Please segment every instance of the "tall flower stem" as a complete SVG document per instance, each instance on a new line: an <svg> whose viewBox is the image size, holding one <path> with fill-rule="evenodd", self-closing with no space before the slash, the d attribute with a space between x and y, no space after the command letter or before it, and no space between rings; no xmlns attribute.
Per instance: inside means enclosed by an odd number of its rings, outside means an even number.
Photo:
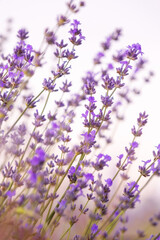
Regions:
<svg viewBox="0 0 160 240"><path fill-rule="evenodd" d="M71 230L72 226L75 226L73 225L75 224L71 225L70 226L62 235L59 240L62 240L69 231ZM89 202L89 200L87 200L87 201L80 213L77 218L78 219L79 219L85 209Z"/></svg>
<svg viewBox="0 0 160 240"><path fill-rule="evenodd" d="M30 143L32 139L32 135L35 131L37 127L35 125L34 129L33 129L29 139L26 146L23 154L21 158L20 157L19 166L24 157ZM43 114L47 105L49 99L50 93L51 92L48 92L46 100L42 110L41 115Z"/></svg>
<svg viewBox="0 0 160 240"><path fill-rule="evenodd" d="M12 130L19 121L30 106L34 101L38 99L45 90L44 88L35 98L31 101L29 106L26 106L26 107L17 119L9 129L6 133L5 136L6 137Z"/></svg>
<svg viewBox="0 0 160 240"><path fill-rule="evenodd" d="M120 212L116 217L116 221L113 220L110 224L109 222L110 222L110 221L119 208L122 202L122 200L117 207L115 209L104 223L100 226L98 231L96 232L95 237L105 226L107 231L108 229L110 234L111 232L111 231L113 228L117 223L119 219L119 217L123 215L128 209L122 210ZM147 181L135 196L132 198L130 203L134 203L133 202L140 193L142 192L152 179L154 175L153 173L151 177L150 175L150 177ZM137 180L136 182L136 184L139 180L138 179L140 179L140 175ZM132 191L132 190L133 189L129 190ZM109 223L109 225L107 225L108 223ZM112 224L113 221L113 226Z"/></svg>
<svg viewBox="0 0 160 240"><path fill-rule="evenodd" d="M64 180L67 175L70 168L78 155L79 154L75 154L68 167L65 172L65 173L61 179L59 183L55 189L54 191L57 192ZM50 214L46 220L47 223L49 224L51 221L54 215L55 211L54 209Z"/></svg>

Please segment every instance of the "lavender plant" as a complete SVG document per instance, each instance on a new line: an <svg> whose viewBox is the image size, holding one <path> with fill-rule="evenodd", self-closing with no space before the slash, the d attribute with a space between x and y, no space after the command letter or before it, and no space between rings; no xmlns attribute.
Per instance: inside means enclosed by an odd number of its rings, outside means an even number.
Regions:
<svg viewBox="0 0 160 240"><path fill-rule="evenodd" d="M3 46L6 42L7 36L1 36L0 49L1 53L0 74L0 125L1 171L0 194L0 228L1 240L9 239L26 240L72 239L76 240L107 239L160 239L160 233L157 226L160 219L160 213L153 213L150 219L146 220L147 228L135 229L129 222L131 209L136 209L144 190L153 178L160 175L160 144L154 149L152 159L142 160L137 170L139 176L134 179L130 172L137 159L136 152L139 146L139 140L149 117L145 111L137 114L137 122L131 129L132 140L120 152L116 152L117 160L109 153L109 147L115 153L114 142L117 127L121 120L125 120L126 108L141 91L136 88L139 74L144 68L147 62L143 55L140 43L132 44L111 54L111 59L106 63L106 56L112 45L118 41L121 36L121 29L117 29L102 42L100 50L93 59L93 68L85 73L79 91L73 93L72 84L69 78L72 61L76 61L78 47L86 41L79 21L71 15L77 13L86 4L82 1L70 0L67 4L66 14L59 15L54 30L45 29L44 38L39 49L34 49L29 42L29 32L25 29L19 29L17 36L17 43L12 53L5 55L3 51ZM51 61L45 56L49 50L54 54L55 62L53 69L45 79L40 79L41 91L37 92L32 89L30 83L36 76L36 72L47 65L51 66ZM66 27L68 42L60 38L58 32ZM154 74L150 70L142 82L148 83Z"/></svg>

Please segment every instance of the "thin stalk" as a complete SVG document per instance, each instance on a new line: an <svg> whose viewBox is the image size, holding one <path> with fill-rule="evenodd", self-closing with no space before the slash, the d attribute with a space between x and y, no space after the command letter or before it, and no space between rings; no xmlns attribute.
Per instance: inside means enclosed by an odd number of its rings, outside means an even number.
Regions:
<svg viewBox="0 0 160 240"><path fill-rule="evenodd" d="M68 173L69 170L75 160L78 155L79 154L75 154L75 155L69 165L67 169L60 182L56 188L55 192L57 192L59 188L63 182Z"/></svg>
<svg viewBox="0 0 160 240"><path fill-rule="evenodd" d="M20 157L19 165L20 167L20 164L24 157L30 143L32 139L32 136L35 131L37 127L35 126L31 134L26 146L23 154L21 158ZM41 115L42 115L45 110L47 104L49 99L50 93L49 91L44 105L42 110Z"/></svg>
<svg viewBox="0 0 160 240"><path fill-rule="evenodd" d="M55 192L57 192L64 180L67 175L70 168L78 155L79 154L75 154L75 155L69 165L65 173L61 179L59 183L55 189ZM46 222L48 222L48 225L50 223L54 215L52 215L56 212L55 211L54 209L49 216L47 220L46 218Z"/></svg>
<svg viewBox="0 0 160 240"><path fill-rule="evenodd" d="M60 240L62 240L66 234L70 231L73 225L76 225L74 224L72 225L70 225L70 226L63 234L60 238ZM85 209L88 204L89 200L88 199L82 210L78 216L77 219L79 219Z"/></svg>
<svg viewBox="0 0 160 240"><path fill-rule="evenodd" d="M153 239L153 240L157 240L160 235L160 233L157 234L159 235L156 235Z"/></svg>
<svg viewBox="0 0 160 240"><path fill-rule="evenodd" d="M96 233L95 235L97 235L106 225L111 219L119 208L120 204L121 206L122 201L121 201L114 211L112 213L105 222L104 222ZM133 203L133 202L136 198L144 189L149 183L153 177L155 175L153 174L143 186L136 195L132 198L131 203ZM118 221L119 220L119 215L115 218L116 220L118 216L118 220L115 221L113 220L106 228L107 230L109 225L110 226L112 225L110 224L114 221L114 226L112 226L113 227L109 229L109 233L110 233L112 229ZM121 212L119 214L122 212L124 213L120 215L121 216L129 209L124 209L126 210L121 210ZM138 180L140 178L139 176Z"/></svg>
<svg viewBox="0 0 160 240"><path fill-rule="evenodd" d="M26 107L17 119L10 128L5 135L5 137L9 134L18 122L27 110L29 107L29 106L26 106ZM30 105L39 97L40 97L40 95L46 90L44 89L31 101Z"/></svg>
<svg viewBox="0 0 160 240"><path fill-rule="evenodd" d="M46 221L48 225L49 225L55 213L55 208L52 212L51 214L50 212L51 208L50 206L50 208L47 214ZM70 183L61 197L58 204L55 206L58 207L59 205L59 204L65 196L66 193L70 186ZM85 154L81 154L81 156L78 162L76 169L77 171L79 164L80 166L80 163L83 159L85 156ZM53 205L53 199L51 202L51 206Z"/></svg>
<svg viewBox="0 0 160 240"><path fill-rule="evenodd" d="M88 236L87 235L90 229L91 225L93 221L94 220L90 219L89 223L86 228L84 232L84 236ZM98 208L95 208L94 213L95 214L96 213Z"/></svg>
<svg viewBox="0 0 160 240"><path fill-rule="evenodd" d="M120 168L119 168L116 173L112 179L112 183L118 175L121 170ZM129 154L127 152L127 154L121 166L121 168L122 168L127 160ZM132 147L132 143L135 141L136 137L135 135L132 140L132 142L128 152L130 151Z"/></svg>

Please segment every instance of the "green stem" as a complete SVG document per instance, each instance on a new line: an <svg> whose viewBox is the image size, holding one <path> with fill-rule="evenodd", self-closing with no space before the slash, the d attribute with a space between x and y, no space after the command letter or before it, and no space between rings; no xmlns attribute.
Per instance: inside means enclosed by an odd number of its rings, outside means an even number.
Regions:
<svg viewBox="0 0 160 240"><path fill-rule="evenodd" d="M88 236L87 235L90 229L91 225L93 221L94 220L90 219L89 223L86 228L85 231L84 236ZM94 211L94 213L95 215L98 209L97 206Z"/></svg>
<svg viewBox="0 0 160 240"><path fill-rule="evenodd" d="M73 226L74 225L76 225L74 224L72 225L70 225L70 226L63 234L60 238L60 240L62 240L65 236L71 229ZM88 199L82 210L78 216L77 219L79 219L85 209L88 204L89 200Z"/></svg>
<svg viewBox="0 0 160 240"><path fill-rule="evenodd" d="M112 179L112 183L113 182L121 170L121 169L124 165L127 160L128 156L128 152L121 166L116 173ZM130 147L128 151L130 151L132 147L132 143L135 141L136 137L135 135L132 140L131 146ZM138 127L138 129L139 129L139 128Z"/></svg>
<svg viewBox="0 0 160 240"><path fill-rule="evenodd" d="M65 173L61 179L59 183L55 189L55 192L57 192L64 180L67 175L70 168L78 155L79 154L75 154L75 155L69 165ZM55 213L55 208L50 214L46 220L47 224L49 225Z"/></svg>
<svg viewBox="0 0 160 240"><path fill-rule="evenodd" d="M19 165L20 167L20 164L23 159L25 154L32 139L32 135L35 131L37 127L35 126L32 132L32 134L31 134L26 146L26 147L23 154L21 158L20 157ZM42 110L41 115L43 114L49 99L50 93L49 91L44 105L44 106Z"/></svg>
<svg viewBox="0 0 160 240"><path fill-rule="evenodd" d="M24 114L28 108L28 106L27 106L20 115L14 123L10 128L5 135L5 137L11 132L14 127Z"/></svg>
<svg viewBox="0 0 160 240"><path fill-rule="evenodd" d="M119 204L109 217L101 226L97 232L96 231L96 235L100 232L111 219L119 208L122 202L122 200ZM117 221L115 221L113 220L106 228L107 230L110 225L111 227L109 230L109 234L113 228L118 221L119 220L119 218L118 216L119 216L121 216L129 209L124 209L126 210L121 210L121 213L120 211L119 215L114 219L117 219L117 217L118 217L118 219ZM153 174L143 186L136 195L132 198L131 203L133 203L133 202L136 198L144 189L149 183L153 177L155 175ZM111 226L111 225L113 221L114 221L114 226ZM136 184L138 181L137 179ZM140 179L140 178L141 177L137 178ZM108 232L107 233L108 235Z"/></svg>
<svg viewBox="0 0 160 240"><path fill-rule="evenodd" d="M6 194L8 190L9 191L11 189L14 182L12 181L9 186L5 192ZM3 197L3 198L0 204L0 207L3 207L3 203L5 202L6 198L7 197Z"/></svg>
<svg viewBox="0 0 160 240"><path fill-rule="evenodd" d="M72 165L78 155L79 154L75 154L75 155L69 165L65 173L61 179L61 180L56 188L55 192L57 192L59 188L63 182L68 173L68 172Z"/></svg>
<svg viewBox="0 0 160 240"><path fill-rule="evenodd" d="M5 137L9 134L18 122L27 110L32 103L43 93L45 89L43 89L31 102L29 106L26 106L26 107L17 119L10 128L5 135Z"/></svg>
<svg viewBox="0 0 160 240"><path fill-rule="evenodd" d="M160 235L160 233L157 233L159 234L155 236L153 240L157 240Z"/></svg>

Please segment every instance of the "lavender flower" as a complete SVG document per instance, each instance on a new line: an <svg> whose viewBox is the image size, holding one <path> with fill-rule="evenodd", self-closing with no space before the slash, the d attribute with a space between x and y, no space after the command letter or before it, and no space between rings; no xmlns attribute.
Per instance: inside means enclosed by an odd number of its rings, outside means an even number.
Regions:
<svg viewBox="0 0 160 240"><path fill-rule="evenodd" d="M76 20L74 20L72 24L71 24L73 28L70 28L72 29L68 32L72 35L71 36L69 39L72 43L74 45L80 45L82 44L82 40L86 39L85 38L82 34L81 31L82 30L78 28L80 24L80 22Z"/></svg>
<svg viewBox="0 0 160 240"><path fill-rule="evenodd" d="M131 59L132 60L136 60L137 59L139 54L142 55L143 53L141 50L141 46L138 42L137 44L133 44L130 46L129 44L127 51L126 49L126 53L125 53L127 58Z"/></svg>
<svg viewBox="0 0 160 240"><path fill-rule="evenodd" d="M143 192L153 178L160 176L160 144L156 146L151 158L140 161L137 151L140 145L137 140L142 134L143 129L148 121L148 116L145 111L140 113L137 119L137 124L132 127L131 131L132 139L122 153L121 148L124 142L118 137L119 148L115 145L116 129L120 120L125 121L126 109L140 93L141 86L137 80L140 72L145 70L147 60L140 57L143 53L139 43L130 45L125 49L121 49L106 56L106 52L112 52L112 47L119 39L121 35L121 29L116 29L102 42L99 50L93 59L91 70L86 71L81 80L81 85L77 93L71 80L72 66L72 61L79 61L79 54L76 50L78 46L83 44L84 37L80 27L80 23L77 19L71 20L70 14L77 14L86 3L82 1L69 0L66 5L67 9L64 15L60 13L56 19L54 30L45 29L42 43L38 50L34 49L29 40L29 33L24 27L17 32L18 41L11 53L4 55L0 37L1 62L0 67L0 137L1 159L0 202L0 232L2 240L4 233L5 239L32 239L36 240L59 239L72 239L76 240L97 239L135 239L139 238L154 239L160 239L159 228L160 215L159 210L149 217L150 232L142 229L146 224L146 217L138 212L138 216L143 224L137 230L133 224L136 219L137 214L130 214L131 209L135 211L140 201L144 202ZM32 88L30 82L37 77L36 72L42 70L45 76L34 84L40 85ZM154 73L150 70L142 82L149 82ZM54 60L49 62L47 50L54 56ZM130 236L130 227L134 231L134 236ZM130 172L135 164L134 175ZM63 31L60 38L59 27ZM77 71L77 81L80 81ZM37 91L41 85L41 91ZM11 125L9 119L13 120ZM117 155L117 162L114 160ZM3 38L5 42L8 38ZM131 218L132 224L129 225Z"/></svg>
<svg viewBox="0 0 160 240"><path fill-rule="evenodd" d="M28 38L29 36L28 35L28 31L25 30L27 29L20 29L18 32L17 37L21 39L19 40L23 40L22 41Z"/></svg>

